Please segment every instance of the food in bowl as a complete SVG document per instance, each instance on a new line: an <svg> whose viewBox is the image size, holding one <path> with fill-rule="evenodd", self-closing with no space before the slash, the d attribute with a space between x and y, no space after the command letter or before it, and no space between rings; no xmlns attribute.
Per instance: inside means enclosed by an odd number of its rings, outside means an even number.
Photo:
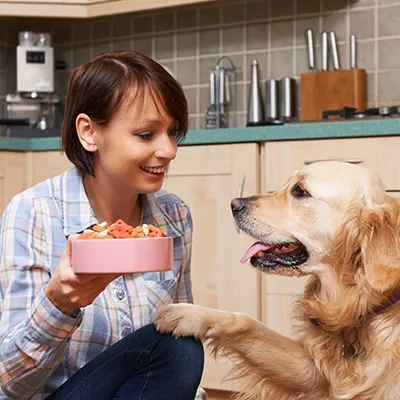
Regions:
<svg viewBox="0 0 400 400"><path fill-rule="evenodd" d="M91 229L86 230L79 235L79 239L102 239L125 238L164 237L167 237L162 230L158 228L151 224L143 224L142 226L138 226L134 228L125 223L121 218L114 223L109 226L105 221L99 224L94 225Z"/></svg>
<svg viewBox="0 0 400 400"><path fill-rule="evenodd" d="M159 228L151 224L144 224L134 228L120 219L109 226L106 221L95 225L81 233L72 243L72 252L71 261L75 273L135 273L167 271L172 269L173 261L173 239L169 237Z"/></svg>

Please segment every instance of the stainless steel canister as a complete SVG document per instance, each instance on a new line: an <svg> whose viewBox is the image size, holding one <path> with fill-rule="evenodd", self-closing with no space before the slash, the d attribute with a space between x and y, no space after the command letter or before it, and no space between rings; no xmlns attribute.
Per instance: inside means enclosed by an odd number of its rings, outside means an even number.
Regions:
<svg viewBox="0 0 400 400"><path fill-rule="evenodd" d="M280 89L279 93L280 101L280 115L282 120L289 121L295 119L296 115L296 80L292 78L286 77L280 80Z"/></svg>
<svg viewBox="0 0 400 400"><path fill-rule="evenodd" d="M279 95L279 81L275 79L269 79L266 83L266 115L267 119L272 119L276 120L280 118Z"/></svg>

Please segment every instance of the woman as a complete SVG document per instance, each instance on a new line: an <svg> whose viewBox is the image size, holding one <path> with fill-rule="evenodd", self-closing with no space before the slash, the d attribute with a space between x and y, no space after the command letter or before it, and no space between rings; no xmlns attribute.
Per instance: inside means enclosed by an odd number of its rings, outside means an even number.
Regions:
<svg viewBox="0 0 400 400"><path fill-rule="evenodd" d="M92 399L193 400L201 378L204 358L202 345L190 338L176 340L155 330L152 321L158 306L171 302L192 302L190 267L192 224L190 211L178 197L161 190L164 176L177 151L177 141L187 133L188 120L186 99L180 86L164 68L149 58L137 52L111 52L100 54L74 71L69 85L62 131L63 149L74 166L65 172L17 195L6 208L0 223L0 362L1 398ZM174 270L168 273L85 275L75 275L70 263L71 241L76 235L94 224L104 221L110 224L120 219L135 227L144 223L153 223L174 239Z"/></svg>

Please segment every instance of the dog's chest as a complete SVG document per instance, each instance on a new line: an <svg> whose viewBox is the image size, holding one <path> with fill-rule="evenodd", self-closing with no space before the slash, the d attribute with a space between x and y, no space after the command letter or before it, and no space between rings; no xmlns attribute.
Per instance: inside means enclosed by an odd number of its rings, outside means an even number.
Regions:
<svg viewBox="0 0 400 400"><path fill-rule="evenodd" d="M342 340L338 338L327 340L324 344L319 343L319 346L313 346L313 357L317 366L327 382L334 399L343 398L350 400L399 400L400 388L400 381L397 379L400 374L400 357L398 362L393 363L393 359L386 358L382 351L376 351L374 348L357 347L355 355L351 349L349 354L344 354L345 349Z"/></svg>

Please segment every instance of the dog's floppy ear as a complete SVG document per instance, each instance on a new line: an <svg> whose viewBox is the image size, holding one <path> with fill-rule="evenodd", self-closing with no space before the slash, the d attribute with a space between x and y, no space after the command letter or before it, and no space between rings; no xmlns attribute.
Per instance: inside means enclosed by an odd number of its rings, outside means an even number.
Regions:
<svg viewBox="0 0 400 400"><path fill-rule="evenodd" d="M397 288L400 284L400 248L399 244L400 240L399 235L399 206L393 200L393 202L372 208L362 210L360 220L360 244L361 256L367 282L372 288L381 293L387 292Z"/></svg>
<svg viewBox="0 0 400 400"><path fill-rule="evenodd" d="M380 205L376 205L370 208L356 203L350 204L345 213L346 217L332 241L328 255L328 260L340 275L345 283L353 283L356 272L360 267L364 269L366 282L374 289L382 294L400 286L400 214L399 205L394 200Z"/></svg>

